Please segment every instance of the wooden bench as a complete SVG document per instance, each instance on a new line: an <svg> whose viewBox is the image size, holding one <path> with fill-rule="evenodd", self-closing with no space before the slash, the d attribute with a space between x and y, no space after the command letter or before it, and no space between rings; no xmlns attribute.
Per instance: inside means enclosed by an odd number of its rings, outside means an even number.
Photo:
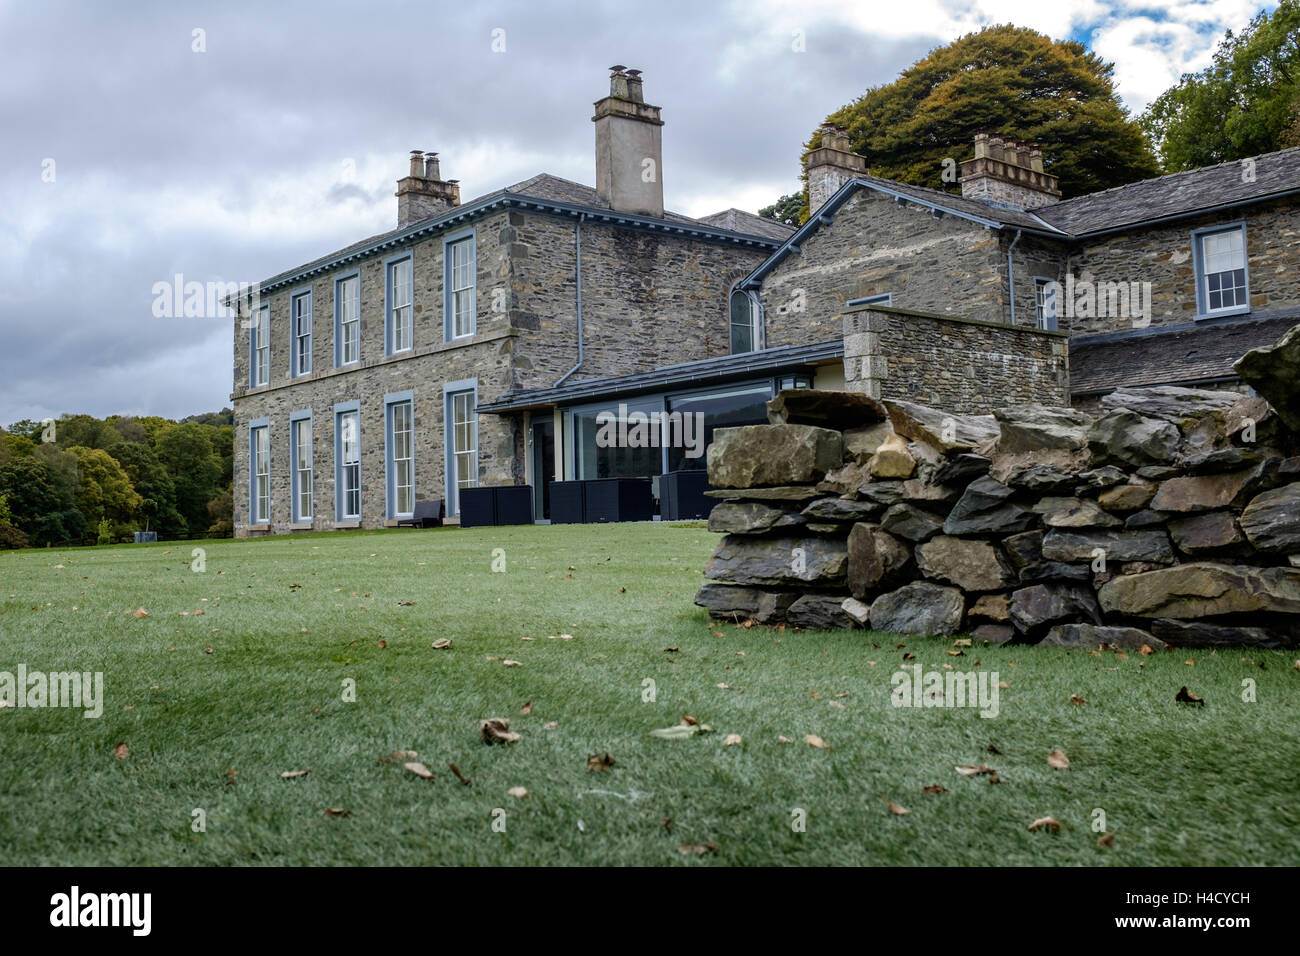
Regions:
<svg viewBox="0 0 1300 956"><path fill-rule="evenodd" d="M426 501L417 501L414 506L413 513L410 517L403 518L398 521L398 527L408 526L421 528L441 525L444 516L443 499L433 499Z"/></svg>

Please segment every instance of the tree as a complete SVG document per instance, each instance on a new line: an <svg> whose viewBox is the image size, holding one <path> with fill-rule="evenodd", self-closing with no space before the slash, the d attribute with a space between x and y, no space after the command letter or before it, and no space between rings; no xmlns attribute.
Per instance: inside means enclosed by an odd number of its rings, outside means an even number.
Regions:
<svg viewBox="0 0 1300 956"><path fill-rule="evenodd" d="M207 503L222 489L224 477L221 460L214 451L210 434L213 428L193 423L173 425L158 436L156 450L157 456L170 473L175 488L176 508L190 530L201 530L209 525Z"/></svg>
<svg viewBox="0 0 1300 956"><path fill-rule="evenodd" d="M17 528L38 547L82 537L87 529L84 518L76 506L73 487L69 486L65 475L44 456L35 454L14 458L0 468L0 493L7 498L13 526Z"/></svg>
<svg viewBox="0 0 1300 956"><path fill-rule="evenodd" d="M109 447L106 452L119 462L136 492L142 496L140 513L149 526L163 534L173 534L185 530L185 522L176 508L176 490L172 478L149 445L122 441Z"/></svg>
<svg viewBox="0 0 1300 956"><path fill-rule="evenodd" d="M1238 36L1228 30L1216 51L1213 63L1199 73L1183 75L1179 83L1152 102L1140 120L1155 146L1165 169L1171 172L1236 160L1300 144L1300 0L1282 0L1274 12L1259 12Z"/></svg>
<svg viewBox="0 0 1300 956"><path fill-rule="evenodd" d="M932 188L958 191L960 187L944 179L945 159L958 162L973 155L974 134L983 131L1042 146L1046 172L1056 176L1066 198L1129 183L1158 174L1158 167L1140 126L1120 103L1113 84L1113 67L1075 41L1055 41L1033 30L1009 25L992 26L936 49L901 74L895 82L867 90L862 97L828 116L827 121L847 127L853 150L866 158L870 175ZM805 149L821 146L821 131L815 131ZM807 219L806 179L800 221Z"/></svg>
<svg viewBox="0 0 1300 956"><path fill-rule="evenodd" d="M117 439L117 433L103 421L86 414L65 415L55 422L55 441L64 448L71 448L75 446L90 448L103 448Z"/></svg>
<svg viewBox="0 0 1300 956"><path fill-rule="evenodd" d="M115 537L128 533L136 527L142 501L119 462L103 450L78 446L69 449L78 459L81 475L81 484L76 496L77 505L88 525L99 526L101 535L105 533L103 525L107 523L108 533Z"/></svg>
<svg viewBox="0 0 1300 956"><path fill-rule="evenodd" d="M800 212L804 204L804 196L800 193L782 195L773 205L765 207L759 210L759 216L794 226L801 225Z"/></svg>

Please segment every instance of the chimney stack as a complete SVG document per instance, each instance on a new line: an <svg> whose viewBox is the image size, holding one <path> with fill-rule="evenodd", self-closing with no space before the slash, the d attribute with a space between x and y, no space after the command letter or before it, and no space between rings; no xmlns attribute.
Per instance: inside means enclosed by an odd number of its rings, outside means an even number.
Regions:
<svg viewBox="0 0 1300 956"><path fill-rule="evenodd" d="M662 218L664 213L662 175L662 123L659 107L644 103L641 72L617 65L610 68L610 95L595 103L596 186L598 194L613 210Z"/></svg>
<svg viewBox="0 0 1300 956"><path fill-rule="evenodd" d="M963 197L1023 210L1033 209L1057 201L1061 198L1057 177L1045 173L1041 148L1009 140L980 131L975 137L975 156L960 163L960 179Z"/></svg>
<svg viewBox="0 0 1300 956"><path fill-rule="evenodd" d="M867 172L865 158L851 151L847 128L824 122L821 127L821 146L806 153L803 158L804 167L807 173L810 213L814 213L847 182Z"/></svg>
<svg viewBox="0 0 1300 956"><path fill-rule="evenodd" d="M410 156L409 176L398 180L396 195L398 199L398 228L437 215L460 204L460 195L458 182L454 180L443 181L440 177L440 167L437 153L412 150Z"/></svg>

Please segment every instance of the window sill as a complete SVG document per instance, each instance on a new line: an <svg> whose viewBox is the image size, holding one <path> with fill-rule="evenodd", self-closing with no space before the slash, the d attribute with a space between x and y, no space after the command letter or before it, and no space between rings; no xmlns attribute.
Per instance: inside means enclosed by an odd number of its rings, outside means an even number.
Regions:
<svg viewBox="0 0 1300 956"><path fill-rule="evenodd" d="M362 526L360 519L346 519L333 522L332 527L335 529L358 529Z"/></svg>
<svg viewBox="0 0 1300 956"><path fill-rule="evenodd" d="M1219 310L1207 313L1199 313L1194 316L1194 321L1201 321L1233 316L1248 314L1252 311L1250 306L1240 306L1235 308Z"/></svg>
<svg viewBox="0 0 1300 956"><path fill-rule="evenodd" d="M314 527L314 523L311 519L304 521L298 521L290 524L290 530L312 530Z"/></svg>

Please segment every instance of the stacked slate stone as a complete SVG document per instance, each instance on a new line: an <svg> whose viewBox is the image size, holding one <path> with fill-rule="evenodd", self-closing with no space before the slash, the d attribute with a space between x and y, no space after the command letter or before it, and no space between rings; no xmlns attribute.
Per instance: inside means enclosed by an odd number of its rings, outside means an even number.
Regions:
<svg viewBox="0 0 1300 956"><path fill-rule="evenodd" d="M1099 413L1032 405L1008 407L987 416L969 416L899 401L877 401L856 392L782 391L769 404L769 424L718 430L708 451L708 474L717 502L708 527L725 535L709 563L696 601L716 618L809 628L858 628L905 634L971 634L977 638L1065 646L1290 646L1300 637L1300 461L1300 431L1288 428L1264 399L1231 392L1160 387L1119 390L1103 398Z"/></svg>

